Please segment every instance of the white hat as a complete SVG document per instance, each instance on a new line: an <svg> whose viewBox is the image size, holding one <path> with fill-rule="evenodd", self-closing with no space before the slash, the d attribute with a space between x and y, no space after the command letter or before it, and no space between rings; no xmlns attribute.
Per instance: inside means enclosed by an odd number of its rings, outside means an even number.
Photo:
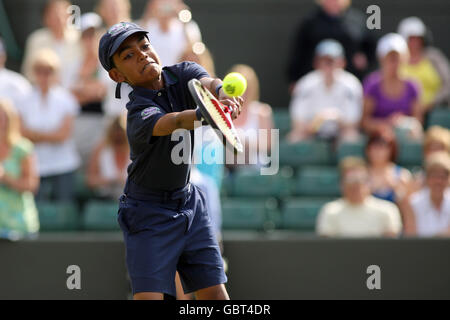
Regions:
<svg viewBox="0 0 450 320"><path fill-rule="evenodd" d="M324 39L326 40L322 40L316 47L315 50L315 54L320 57L328 56L332 58L338 58L343 57L344 53L344 50L342 46L338 41L331 39Z"/></svg>
<svg viewBox="0 0 450 320"><path fill-rule="evenodd" d="M401 55L409 53L407 44L404 38L398 34L394 33L388 33L379 39L377 46L376 52L379 59L385 57L388 53L393 51L397 52Z"/></svg>
<svg viewBox="0 0 450 320"><path fill-rule="evenodd" d="M416 17L410 17L403 19L399 24L397 32L405 39L408 39L409 37L414 36L424 37L426 34L426 27L422 20L420 18Z"/></svg>
<svg viewBox="0 0 450 320"><path fill-rule="evenodd" d="M82 14L80 20L81 32L83 32L90 28L98 28L102 25L102 21L101 17L97 14L93 12L89 12L89 13Z"/></svg>

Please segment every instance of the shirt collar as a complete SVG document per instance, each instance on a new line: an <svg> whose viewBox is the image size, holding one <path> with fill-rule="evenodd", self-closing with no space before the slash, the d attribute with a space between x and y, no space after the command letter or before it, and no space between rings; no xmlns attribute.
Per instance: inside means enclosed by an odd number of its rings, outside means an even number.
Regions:
<svg viewBox="0 0 450 320"><path fill-rule="evenodd" d="M137 86L133 86L133 94L135 94L139 96L143 96L149 99L154 99L157 94L160 90L153 90ZM162 75L164 79L165 87L166 88L175 84L178 83L178 77L166 68L168 67L164 67L162 71Z"/></svg>

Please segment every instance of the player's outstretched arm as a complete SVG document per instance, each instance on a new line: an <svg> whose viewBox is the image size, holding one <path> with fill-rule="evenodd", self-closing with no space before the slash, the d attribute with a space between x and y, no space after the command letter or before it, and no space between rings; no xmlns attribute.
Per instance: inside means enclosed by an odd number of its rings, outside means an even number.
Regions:
<svg viewBox="0 0 450 320"><path fill-rule="evenodd" d="M175 112L167 114L160 118L156 123L153 129L153 136L166 136L172 134L175 130L179 129L194 130L194 122L199 120L197 117L196 110L186 110L181 112Z"/></svg>

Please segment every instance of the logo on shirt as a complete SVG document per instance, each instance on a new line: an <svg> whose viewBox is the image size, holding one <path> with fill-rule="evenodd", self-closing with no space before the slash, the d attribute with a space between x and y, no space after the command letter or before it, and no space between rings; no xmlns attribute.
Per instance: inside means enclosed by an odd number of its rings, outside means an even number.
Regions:
<svg viewBox="0 0 450 320"><path fill-rule="evenodd" d="M145 109L141 112L142 119L145 120L149 118L151 116L159 112L159 110L158 108L153 106Z"/></svg>

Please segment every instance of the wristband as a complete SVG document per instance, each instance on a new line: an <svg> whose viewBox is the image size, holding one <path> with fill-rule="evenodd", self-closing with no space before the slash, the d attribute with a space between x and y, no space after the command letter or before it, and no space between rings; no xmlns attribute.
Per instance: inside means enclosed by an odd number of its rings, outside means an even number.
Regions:
<svg viewBox="0 0 450 320"><path fill-rule="evenodd" d="M216 92L217 97L219 97L219 93L220 89L224 86L221 84L219 84L216 88L215 90Z"/></svg>

